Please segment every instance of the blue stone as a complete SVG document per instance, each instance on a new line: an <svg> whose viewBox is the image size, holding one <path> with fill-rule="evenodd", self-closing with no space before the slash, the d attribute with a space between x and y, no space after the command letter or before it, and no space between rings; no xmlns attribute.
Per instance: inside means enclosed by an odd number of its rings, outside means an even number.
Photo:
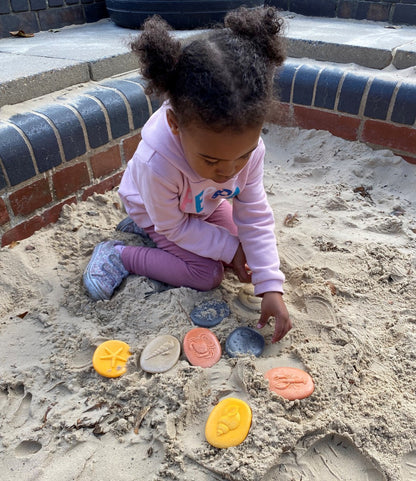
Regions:
<svg viewBox="0 0 416 481"><path fill-rule="evenodd" d="M200 304L193 309L190 316L194 324L203 327L210 327L214 326L218 324L230 315L230 310L228 305L224 302L214 300L210 300Z"/></svg>
<svg viewBox="0 0 416 481"><path fill-rule="evenodd" d="M262 335L253 329L248 327L240 327L236 329L227 337L225 345L225 350L230 357L235 357L239 355L254 355L258 358L262 353L265 346L265 341Z"/></svg>

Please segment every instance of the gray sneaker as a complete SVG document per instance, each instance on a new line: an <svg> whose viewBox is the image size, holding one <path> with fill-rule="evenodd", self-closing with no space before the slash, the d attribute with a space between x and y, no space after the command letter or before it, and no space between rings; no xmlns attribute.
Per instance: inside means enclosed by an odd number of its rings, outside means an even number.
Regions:
<svg viewBox="0 0 416 481"><path fill-rule="evenodd" d="M150 240L150 238L143 228L139 227L130 217L127 217L121 221L117 226L115 230L128 233L132 233L140 236L145 240Z"/></svg>
<svg viewBox="0 0 416 481"><path fill-rule="evenodd" d="M113 247L116 245L124 245L122 242L112 240L102 242L95 247L91 258L84 272L83 277L84 286L93 300L102 300L109 299L113 296L114 291L129 274L122 263L120 253Z"/></svg>

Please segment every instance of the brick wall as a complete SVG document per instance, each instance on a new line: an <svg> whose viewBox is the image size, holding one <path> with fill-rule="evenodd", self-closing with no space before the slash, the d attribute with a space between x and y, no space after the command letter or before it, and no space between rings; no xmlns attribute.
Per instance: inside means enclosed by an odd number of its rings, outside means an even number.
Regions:
<svg viewBox="0 0 416 481"><path fill-rule="evenodd" d="M279 122L285 125L294 125L308 129L321 129L348 140L356 140L364 142L376 148L387 148L411 163L416 164L416 79L405 78L397 79L388 75L368 70L348 70L340 66L334 66L317 62L313 64L305 64L300 60L288 60L275 79L285 111L284 119Z"/></svg>
<svg viewBox="0 0 416 481"><path fill-rule="evenodd" d="M58 220L63 205L83 201L94 193L103 193L119 185L126 164L133 154L140 140L140 130L156 106L145 94L137 76L127 78L109 79L93 87L87 87L78 95L69 98L61 97L52 103L41 104L26 112L14 115L0 122L0 226L1 246L26 238L39 229Z"/></svg>
<svg viewBox="0 0 416 481"><path fill-rule="evenodd" d="M281 9L308 16L335 17L362 20L368 20L386 22L394 24L401 24L416 25L416 0L309 0L267 0L266 3L273 5Z"/></svg>
<svg viewBox="0 0 416 481"><path fill-rule="evenodd" d="M33 33L46 30L59 28L70 25L94 22L108 16L105 4L105 0L0 0L0 38L8 37L10 31L24 30L27 33Z"/></svg>
<svg viewBox="0 0 416 481"><path fill-rule="evenodd" d="M0 234L2 247L26 237L43 227L58 220L63 205L84 200L94 193L103 193L117 186L127 163L139 142L141 128L157 105L144 95L140 77L127 74L121 77L106 80L83 88L75 94L61 95L51 103L31 105L28 110L0 121ZM280 93L284 117L278 119L281 124L310 129L321 129L348 140L359 140L377 148L388 148L411 163L416 164L416 80L408 78L399 79L377 71L353 69L347 66L288 59L276 75L276 85Z"/></svg>

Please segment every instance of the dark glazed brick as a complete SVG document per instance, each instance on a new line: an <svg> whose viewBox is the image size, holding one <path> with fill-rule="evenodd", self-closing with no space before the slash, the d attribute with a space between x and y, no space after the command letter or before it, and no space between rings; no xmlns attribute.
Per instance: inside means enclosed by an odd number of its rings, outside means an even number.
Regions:
<svg viewBox="0 0 416 481"><path fill-rule="evenodd" d="M380 79L375 78L372 83L367 97L364 115L368 117L381 120L386 120L389 108L392 95L396 86L396 82L385 81Z"/></svg>
<svg viewBox="0 0 416 481"><path fill-rule="evenodd" d="M287 0L266 0L264 3L267 5L275 6L277 8L283 10L289 10L289 1Z"/></svg>
<svg viewBox="0 0 416 481"><path fill-rule="evenodd" d="M335 0L290 0L290 10L296 13L309 16L313 16L334 17L336 13L337 1Z"/></svg>
<svg viewBox="0 0 416 481"><path fill-rule="evenodd" d="M279 68L276 73L274 81L275 85L277 89L278 95L281 101L289 103L291 100L291 92L293 80L298 65L295 64L285 63L284 66Z"/></svg>
<svg viewBox="0 0 416 481"><path fill-rule="evenodd" d="M355 18L356 14L357 5L357 1L355 0L340 0L338 4L337 15L338 17L343 18Z"/></svg>
<svg viewBox="0 0 416 481"><path fill-rule="evenodd" d="M7 187L7 183L0 165L0 190L5 189L3 188Z"/></svg>
<svg viewBox="0 0 416 481"><path fill-rule="evenodd" d="M130 81L138 84L143 92L147 85L145 80L139 75L135 75L131 77L128 77L126 80ZM161 105L161 101L159 100L161 99L156 96L150 96L149 98L152 110L152 112L155 112Z"/></svg>
<svg viewBox="0 0 416 481"><path fill-rule="evenodd" d="M22 130L28 139L32 147L39 172L44 172L62 163L62 161L56 136L54 131L47 121L32 113L26 114L18 114L10 118L10 122L12 122Z"/></svg>
<svg viewBox="0 0 416 481"><path fill-rule="evenodd" d="M90 148L96 148L109 142L109 140L105 116L97 102L87 97L80 97L77 101L72 104L82 117L86 126L88 137Z"/></svg>
<svg viewBox="0 0 416 481"><path fill-rule="evenodd" d="M362 97L364 91L367 83L369 79L367 77L363 77L355 75L356 74L348 73L344 79L341 90L338 106L338 111L348 113L355 115L359 113Z"/></svg>
<svg viewBox="0 0 416 481"><path fill-rule="evenodd" d="M86 153L86 146L83 131L80 122L74 112L62 105L51 105L46 107L35 109L39 112L48 117L58 130L63 146L65 158L66 162Z"/></svg>
<svg viewBox="0 0 416 481"><path fill-rule="evenodd" d="M110 80L102 82L102 85L108 86L116 89L124 95L130 106L132 113L134 130L135 129L141 128L149 118L149 109L147 99L141 87L140 86L124 80Z"/></svg>
<svg viewBox="0 0 416 481"><path fill-rule="evenodd" d="M73 5L78 4L76 5L80 4L80 0L65 0L67 5Z"/></svg>
<svg viewBox="0 0 416 481"><path fill-rule="evenodd" d="M364 19L376 21L387 21L389 18L390 6L377 3L365 1L366 2L359 2L356 12L355 19Z"/></svg>
<svg viewBox="0 0 416 481"><path fill-rule="evenodd" d="M115 92L108 89L101 89L88 92L87 93L102 102L107 112L110 122L110 126L113 139L118 138L130 132L127 109L125 104L120 95Z"/></svg>
<svg viewBox="0 0 416 481"><path fill-rule="evenodd" d="M339 83L343 75L343 71L338 69L332 68L325 68L321 73L317 82L314 106L332 110L334 109Z"/></svg>
<svg viewBox="0 0 416 481"><path fill-rule="evenodd" d="M81 4L90 4L94 2L94 0L81 0Z"/></svg>
<svg viewBox="0 0 416 481"><path fill-rule="evenodd" d="M9 0L4 0L0 2L0 14L5 14L10 13L10 4Z"/></svg>
<svg viewBox="0 0 416 481"><path fill-rule="evenodd" d="M403 83L398 90L392 114L391 119L394 122L410 125L414 124L416 116L416 85L414 84Z"/></svg>
<svg viewBox="0 0 416 481"><path fill-rule="evenodd" d="M17 130L8 124L0 123L0 136L1 140L0 145L0 158L6 171L9 181L12 186L16 185L36 175L36 174L30 152L23 138Z"/></svg>
<svg viewBox="0 0 416 481"><path fill-rule="evenodd" d="M56 9L49 9L39 12L39 19L41 30L47 30L55 28L59 28L75 24L81 24L85 23L83 9L83 7L79 6L74 6L70 7Z"/></svg>
<svg viewBox="0 0 416 481"><path fill-rule="evenodd" d="M297 71L295 76L293 96L293 103L305 105L311 105L313 97L315 82L320 69L306 65L302 65Z"/></svg>
<svg viewBox="0 0 416 481"><path fill-rule="evenodd" d="M11 0L11 6L13 11L16 12L25 12L29 10L29 7L28 0Z"/></svg>
<svg viewBox="0 0 416 481"><path fill-rule="evenodd" d="M30 0L31 11L32 10L36 10L34 11L41 10L48 8L47 7L46 0Z"/></svg>
<svg viewBox="0 0 416 481"><path fill-rule="evenodd" d="M49 7L62 7L64 4L64 0L48 0L48 3Z"/></svg>
<svg viewBox="0 0 416 481"><path fill-rule="evenodd" d="M84 8L86 22L89 23L95 22L100 20L109 16L108 12L104 3L97 3L90 5L86 5L82 8Z"/></svg>
<svg viewBox="0 0 416 481"><path fill-rule="evenodd" d="M0 15L0 37L10 37L10 31L23 30L27 33L33 33L39 31L39 27L37 19L36 13L32 12L24 12L17 15L12 14L8 15Z"/></svg>
<svg viewBox="0 0 416 481"><path fill-rule="evenodd" d="M392 19L393 23L398 23L412 25L416 25L416 4L411 5L409 4L397 4L395 7Z"/></svg>

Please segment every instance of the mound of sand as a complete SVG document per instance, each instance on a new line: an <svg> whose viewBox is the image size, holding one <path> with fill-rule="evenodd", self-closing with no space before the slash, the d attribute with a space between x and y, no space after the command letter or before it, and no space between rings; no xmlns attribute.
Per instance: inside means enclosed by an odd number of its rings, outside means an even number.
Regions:
<svg viewBox="0 0 416 481"><path fill-rule="evenodd" d="M272 322L261 331L267 340L263 356L231 359L225 353L217 364L207 369L190 366L183 354L176 366L164 374L147 374L138 367L137 360L143 347L158 334L172 334L181 341L192 325L189 314L194 306L207 299L226 300L232 315L212 329L223 345L228 334L238 326L256 326L257 313L244 307L237 298L242 286L230 271L219 289L204 293L185 288L171 289L142 277L130 276L110 301L93 303L86 295L80 277L95 245L104 239L119 238L133 245L139 242L135 236L113 231L124 215L116 192L95 196L82 204L66 206L58 223L15 245L0 250L2 293L0 300L0 470L3 481L135 480L332 481L416 480L416 404L415 381L416 351L416 212L415 167L386 151L374 151L361 143L347 142L323 132L268 126L263 136L268 150L264 180L276 220L276 232L283 270L287 276L285 298L295 328L279 343L271 346ZM253 410L253 422L247 438L240 446L221 450L210 446L204 439L204 424L215 403L230 395L245 400ZM316 388L311 397L300 401L286 401L270 391L263 375L269 368L286 365L306 369L314 379ZM114 338L127 342L132 350L127 373L119 379L103 379L93 370L91 361L94 350L102 341Z"/></svg>

